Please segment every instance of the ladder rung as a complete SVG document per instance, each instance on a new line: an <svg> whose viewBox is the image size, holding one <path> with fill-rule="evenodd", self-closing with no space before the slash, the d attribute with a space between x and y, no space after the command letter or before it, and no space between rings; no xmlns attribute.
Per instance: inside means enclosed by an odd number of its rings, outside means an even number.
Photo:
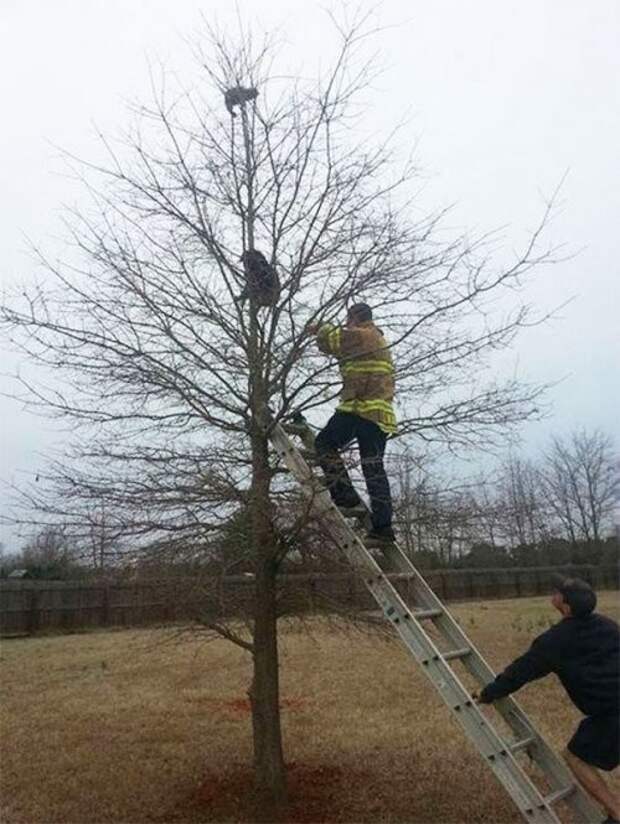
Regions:
<svg viewBox="0 0 620 824"><path fill-rule="evenodd" d="M471 653L471 648L467 647L462 648L449 651L441 654L442 658L447 661L452 659L464 657Z"/></svg>
<svg viewBox="0 0 620 824"><path fill-rule="evenodd" d="M568 785L569 786L559 790L547 796L546 796L544 800L546 804L550 805L554 804L572 794L575 790L575 784Z"/></svg>
<svg viewBox="0 0 620 824"><path fill-rule="evenodd" d="M509 745L508 748L512 754L526 748L535 742L535 736L530 736L526 738L515 742Z"/></svg>
<svg viewBox="0 0 620 824"><path fill-rule="evenodd" d="M415 618L420 619L431 619L443 615L444 611L441 609L434 609L416 609L412 610L412 614Z"/></svg>

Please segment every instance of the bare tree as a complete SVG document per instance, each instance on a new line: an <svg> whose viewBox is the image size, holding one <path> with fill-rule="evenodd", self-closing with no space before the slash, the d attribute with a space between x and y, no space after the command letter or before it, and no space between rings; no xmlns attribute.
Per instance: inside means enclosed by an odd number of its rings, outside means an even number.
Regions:
<svg viewBox="0 0 620 824"><path fill-rule="evenodd" d="M88 508L85 514L87 527L82 550L85 557L90 563L94 570L102 571L114 566L117 556L122 554L118 545L118 540L122 537L123 528L118 529L114 523L114 516L109 510L105 497L98 501L94 500Z"/></svg>
<svg viewBox="0 0 620 824"><path fill-rule="evenodd" d="M409 450L405 450L392 459L390 466L391 485L394 504L394 521L398 530L401 547L408 557L413 560L417 551L424 547L430 547L427 534L429 518L429 500L433 495L430 479L430 469L426 456L415 455Z"/></svg>
<svg viewBox="0 0 620 824"><path fill-rule="evenodd" d="M212 31L204 64L204 87L171 93L166 76L156 83L153 104L139 108L135 127L119 145L105 139L110 161L102 166L78 166L93 203L67 220L74 246L70 261L57 263L39 255L53 286L36 288L2 308L1 319L22 351L61 377L50 387L22 382L29 403L70 420L83 430L66 462L52 464L36 489L22 493L43 524L60 518L79 536L88 538L94 501L114 518L115 534L134 549L157 544L195 558L239 508L250 511L251 530L247 555L255 572L252 621L224 626L205 615L203 623L251 653L254 667L251 696L256 784L266 805L280 804L287 795L280 729L277 637L278 569L307 519L307 506L296 499L269 450L270 426L298 409L311 413L335 397L340 379L315 353L304 324L339 318L352 298L369 302L394 347L401 414L400 433L458 448L490 441L524 419L535 416L542 387L488 377L489 357L499 348L508 347L531 316L527 307L514 302L525 275L551 258L539 245L549 206L525 247L506 267L493 264L489 238L444 240L440 213L416 220L420 208L412 200L413 163L398 166L389 143L372 147L351 128L352 101L371 75L363 56L368 20L337 28L342 44L331 71L314 84L278 80L268 47L257 47L250 36L234 47ZM273 307L237 300L246 285L241 253L260 249L279 272L282 292ZM221 93L239 87L259 91L229 115ZM514 311L498 316L492 305L505 293Z"/></svg>
<svg viewBox="0 0 620 824"><path fill-rule="evenodd" d="M23 568L27 570L35 577L55 577L66 578L80 573L81 569L78 563L78 554L70 536L62 525L56 525L46 527L30 536L20 550L11 556L11 567L16 568Z"/></svg>
<svg viewBox="0 0 620 824"><path fill-rule="evenodd" d="M12 571L21 567L21 557L17 552L8 550L7 549L4 543L0 542L0 577L7 577Z"/></svg>
<svg viewBox="0 0 620 824"><path fill-rule="evenodd" d="M510 547L532 545L549 535L549 509L545 502L538 469L532 462L511 453L500 469L499 486L500 508L502 516L505 539Z"/></svg>
<svg viewBox="0 0 620 824"><path fill-rule="evenodd" d="M590 432L581 428L565 438L553 436L540 471L544 496L555 518L570 541L574 546L581 540L598 542L603 538L605 529L611 529L612 514L620 493L620 475L611 438L598 430Z"/></svg>
<svg viewBox="0 0 620 824"><path fill-rule="evenodd" d="M479 476L473 480L465 496L469 512L469 543L483 543L493 547L501 544L503 539L502 518L497 493L496 476L489 477L489 472Z"/></svg>
<svg viewBox="0 0 620 824"><path fill-rule="evenodd" d="M426 456L414 456L408 451L404 451L393 464L392 475L394 479L395 517L401 543L414 561L434 555L438 564L451 566L456 563L477 543L483 542L493 546L499 545L502 535L502 517L493 483L487 476L472 479L450 477Z"/></svg>

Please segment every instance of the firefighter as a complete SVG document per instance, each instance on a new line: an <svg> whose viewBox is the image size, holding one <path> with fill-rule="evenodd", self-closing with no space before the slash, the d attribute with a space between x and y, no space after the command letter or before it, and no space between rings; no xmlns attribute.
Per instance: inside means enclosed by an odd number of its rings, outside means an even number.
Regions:
<svg viewBox="0 0 620 824"><path fill-rule="evenodd" d="M389 543L394 540L390 488L383 462L387 439L396 432L396 420L393 407L394 387L394 368L389 347L381 331L373 322L371 309L367 304L358 303L350 307L344 327L325 324L307 326L308 333L316 336L318 347L323 353L337 357L343 382L343 388L339 405L325 427L316 437L315 446L318 459L328 482L332 499L346 517L359 517L361 501L352 484L339 452L350 442L357 441L370 502L372 526L366 537L367 545Z"/></svg>

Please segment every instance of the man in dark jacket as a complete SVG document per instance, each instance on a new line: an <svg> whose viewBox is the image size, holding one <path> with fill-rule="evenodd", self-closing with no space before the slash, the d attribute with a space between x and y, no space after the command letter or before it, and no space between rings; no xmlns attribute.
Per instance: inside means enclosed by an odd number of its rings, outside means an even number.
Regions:
<svg viewBox="0 0 620 824"><path fill-rule="evenodd" d="M592 797L604 807L608 815L606 824L620 821L620 798L611 791L598 769L612 771L620 762L620 630L616 621L593 612L596 605L596 595L589 585L579 579L556 579L551 604L563 615L562 620L536 638L527 652L512 663L476 696L480 703L490 703L517 690L525 684L553 672L557 675L575 706L586 716L569 742L563 755L575 776Z"/></svg>

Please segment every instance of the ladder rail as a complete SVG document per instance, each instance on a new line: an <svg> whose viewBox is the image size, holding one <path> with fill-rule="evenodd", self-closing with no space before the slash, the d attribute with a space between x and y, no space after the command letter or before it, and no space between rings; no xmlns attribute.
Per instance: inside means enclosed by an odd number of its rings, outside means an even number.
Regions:
<svg viewBox="0 0 620 824"><path fill-rule="evenodd" d="M381 607L387 620L392 624L407 647L420 664L427 677L435 686L441 698L453 713L466 735L476 743L477 748L527 819L536 824L560 824L560 820L533 782L521 769L512 753L472 699L469 692L449 665L445 656L426 633L412 611L407 605L389 579L333 504L326 491L322 491L314 500L315 507L331 528L332 535L353 567L360 572L366 585Z"/></svg>
<svg viewBox="0 0 620 824"><path fill-rule="evenodd" d="M520 810L526 814L529 820L539 822L559 822L554 812L529 777L522 772L512 753L472 699L467 689L449 665L451 653L442 653L423 629L415 615L404 602L389 580L382 572L377 578L366 577L365 583L383 609L385 615L419 663L444 702L454 714L464 731L475 743L478 750L507 789Z"/></svg>
<svg viewBox="0 0 620 824"><path fill-rule="evenodd" d="M457 647L467 644L472 652L460 661L473 677L483 686L495 679L495 674L480 652L430 587L412 563L397 546L389 547L389 562L401 572L413 575L416 594L424 608L432 609L442 606L442 616L436 619L435 624L449 641ZM561 760L539 732L513 696L508 696L492 704L494 708L509 726L516 738L523 740L529 738L533 739L526 749L530 758L547 776L550 781L552 790L562 791L569 783L575 784L576 780L566 764ZM571 800L571 805L584 821L590 821L599 813L583 790L580 787Z"/></svg>
<svg viewBox="0 0 620 824"><path fill-rule="evenodd" d="M551 805L568 797L571 810L585 823L595 820L598 812L570 772L540 735L513 698L508 697L493 704L515 735L513 741L504 741L473 701L448 661L456 657L482 686L494 678L494 672L412 563L397 545L390 545L383 551L389 566L413 581L416 607L421 614L418 620L415 609L409 607L332 501L324 486L318 486L314 474L300 453L291 442L281 424L274 422L270 435L274 447L297 480L317 511L329 525L331 534L351 565L362 575L367 586L400 636L476 746L528 821L544 824L560 821ZM524 748L550 781L552 791L545 797L516 761L516 753ZM428 617L453 646L453 650L441 653L420 622ZM514 747L515 741L528 741L527 745ZM309 446L307 436L303 445Z"/></svg>
<svg viewBox="0 0 620 824"><path fill-rule="evenodd" d="M393 544L386 547L384 555L391 569L404 574L413 582L416 602L426 610L440 610L441 614L434 621L435 625L456 650L469 646L471 653L460 659L462 664L482 687L492 681L496 675L490 666L411 561L397 545ZM534 738L526 750L531 760L547 775L553 791L560 791L576 780L566 765L557 755L538 731L512 695L493 703L494 708L508 725L518 740ZM597 812L588 796L579 788L571 803L580 816L587 821ZM307 467L308 477L315 479L311 469ZM309 439L306 435L305 446L309 447Z"/></svg>

